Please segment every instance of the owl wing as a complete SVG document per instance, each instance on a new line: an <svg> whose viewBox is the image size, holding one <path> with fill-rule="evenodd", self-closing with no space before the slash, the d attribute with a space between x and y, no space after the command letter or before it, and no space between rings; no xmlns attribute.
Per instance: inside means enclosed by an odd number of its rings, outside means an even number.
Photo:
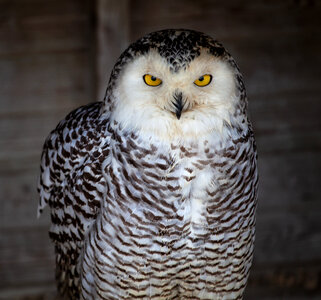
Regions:
<svg viewBox="0 0 321 300"><path fill-rule="evenodd" d="M110 137L107 130L108 120L103 120L99 118L102 102L97 102L77 109L69 114L51 133L45 142L41 160L41 172L38 187L40 198L38 209L39 216L47 203L50 207L51 219L50 237L55 244L56 260L56 276L59 292L69 299L79 299L79 260L85 236L99 213L101 202L104 197L106 188L104 176L102 174L102 165L109 153L109 145Z"/></svg>

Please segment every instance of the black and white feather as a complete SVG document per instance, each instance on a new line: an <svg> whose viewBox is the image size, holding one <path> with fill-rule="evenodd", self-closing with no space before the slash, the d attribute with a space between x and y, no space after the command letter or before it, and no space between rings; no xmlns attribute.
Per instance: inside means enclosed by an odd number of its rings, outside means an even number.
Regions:
<svg viewBox="0 0 321 300"><path fill-rule="evenodd" d="M258 183L255 143L250 123L247 117L247 101L242 76L234 60L221 44L204 34L188 30L164 30L149 34L131 45L118 59L111 76L104 101L87 105L72 112L53 130L45 142L41 163L39 215L47 204L51 212L50 236L55 245L56 257L56 276L60 294L67 299L242 299L252 260L255 229L255 215ZM147 85L143 78L147 73L162 82L155 87ZM205 75L211 76L211 82L205 86L198 86L194 83Z"/></svg>

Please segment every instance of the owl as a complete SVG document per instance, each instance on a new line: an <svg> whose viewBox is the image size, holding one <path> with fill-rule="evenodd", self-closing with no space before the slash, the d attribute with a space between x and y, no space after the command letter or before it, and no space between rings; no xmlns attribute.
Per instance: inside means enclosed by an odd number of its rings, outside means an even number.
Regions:
<svg viewBox="0 0 321 300"><path fill-rule="evenodd" d="M256 147L251 125L247 115L247 100L242 76L233 58L220 43L205 34L190 30L162 30L147 35L130 45L118 59L111 74L104 100L73 110L51 133L44 144L38 190L40 195L39 215L47 204L51 214L50 237L54 244L56 256L56 277L59 293L67 299L242 299L249 274L253 253L258 176Z"/></svg>

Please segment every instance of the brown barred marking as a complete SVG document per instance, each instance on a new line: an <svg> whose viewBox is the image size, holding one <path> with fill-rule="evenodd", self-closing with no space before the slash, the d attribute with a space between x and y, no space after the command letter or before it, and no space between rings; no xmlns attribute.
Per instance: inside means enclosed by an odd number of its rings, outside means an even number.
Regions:
<svg viewBox="0 0 321 300"><path fill-rule="evenodd" d="M99 299L107 299L131 297L145 299L162 299L170 296L187 299L198 299L197 292L205 290L209 293L224 295L234 293L236 299L240 299L245 286L249 270L248 263L251 259L253 250L243 251L248 255L235 254L234 258L238 263L222 264L219 260L207 261L214 256L219 257L227 257L226 247L211 248L205 245L216 236L227 233L234 234L227 238L217 238L216 247L224 242L235 246L233 251L242 251L244 245L253 245L253 236L255 204L251 187L246 192L246 187L249 183L248 176L254 176L251 165L245 165L249 170L231 171L236 159L240 166L247 162L248 150L240 150L230 147L228 155L225 150L219 157L224 160L218 164L209 159L197 159L192 161L190 167L184 167L188 174L192 174L213 163L223 176L228 169L231 183L221 186L219 191L205 189L211 199L208 203L207 227L193 225L190 220L186 220L185 216L177 214L182 203L179 194L171 193L179 187L178 181L182 178L187 182L197 180L197 176L188 176L178 177L173 174L170 181L175 184L168 184L166 171L170 169L169 163L167 168L156 168L153 172L149 171L151 164L144 155L129 169L118 171L117 165L108 169L111 178L109 190L114 190L115 195L109 195L109 203L121 196L123 204L129 205L133 201L141 205L141 214L127 209L113 213L103 213L103 222L109 222L109 218L114 216L120 220L119 224L109 223L114 232L119 233L114 236L104 229L97 232L97 241L102 239L109 248L111 254L108 258L110 268L109 275L104 277L104 273L101 268L106 265L100 263L99 274L96 285L100 287L99 291L104 291ZM127 143L127 154L118 160L119 164L130 164L131 154L140 157L132 151L131 147L137 147L133 144ZM230 268L231 279L241 278L231 288L227 288L227 281L222 279L226 268ZM165 197L157 198L151 193L157 185L157 191L161 190ZM150 271L144 271L140 262L141 258L151 266ZM97 244L94 248L105 256L106 252ZM159 250L150 251L150 242L158 246ZM147 293L150 287L156 288L152 296ZM140 168L147 168L137 177L136 169L143 170ZM199 232L195 237L191 235L191 228ZM125 277L118 278L118 272L124 274L128 273ZM172 200L168 202L166 197L170 192ZM124 262L125 257L131 257L132 261ZM248 139L249 143L246 147L251 147L253 140ZM91 268L87 265L83 265L83 271ZM124 140L118 138L117 143L126 143ZM113 205L108 208L117 210L117 205ZM249 219L253 219L247 226L244 222ZM133 187L137 196L133 194L129 186ZM136 275L130 273L126 269L132 269ZM206 274L206 279L201 278L201 274ZM233 189L241 191L233 194ZM205 244L200 252L199 246ZM241 174L247 174L242 180ZM157 293L157 287L163 291ZM197 256L199 263L194 263ZM220 213L217 217L210 215ZM214 227L220 224L221 229ZM208 286L209 281L213 280L212 284ZM230 157L234 157L234 161L230 161ZM184 256L177 255L184 252ZM183 281L183 285L176 282ZM142 242L147 239L148 243ZM246 237L242 238L244 232ZM189 247L187 240L191 243ZM214 278L219 276L220 280ZM154 233L158 232L159 237ZM111 266L110 261L114 262ZM193 259L188 257L192 255Z"/></svg>
<svg viewBox="0 0 321 300"><path fill-rule="evenodd" d="M140 40L127 49L114 68L104 103L94 103L80 108L70 113L51 133L45 142L40 169L39 190L40 195L39 214L48 203L51 211L50 237L55 244L57 285L61 295L69 299L242 299L253 257L258 177L256 163L256 148L251 126L246 117L246 96L242 78L233 59L220 44L206 36L192 31L174 31L170 30L152 34ZM148 139L133 129L122 127L121 123L113 119L114 98L112 92L123 66L151 48L158 51L166 58L173 72L186 68L205 46L214 57L224 60L234 69L239 98L231 124L224 122L225 138L210 135L190 141L179 139L168 142L160 141L157 137Z"/></svg>

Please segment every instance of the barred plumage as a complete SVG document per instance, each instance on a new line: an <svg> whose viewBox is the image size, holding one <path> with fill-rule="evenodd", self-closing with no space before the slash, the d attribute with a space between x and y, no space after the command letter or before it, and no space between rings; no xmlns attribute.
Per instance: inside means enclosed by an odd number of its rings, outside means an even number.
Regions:
<svg viewBox="0 0 321 300"><path fill-rule="evenodd" d="M254 138L246 113L246 95L241 75L233 59L220 44L203 34L186 30L165 30L148 35L130 46L115 65L104 101L82 107L69 114L48 137L43 150L39 188L40 195L39 214L48 202L51 209L52 224L49 237L55 242L58 286L61 294L70 299L241 299L246 285L253 253L257 184L256 151ZM187 74L193 72L199 76L211 72L215 87L198 88L185 83ZM161 88L148 87L139 81L144 72L155 72L163 81ZM178 91L182 94L181 105L171 105L177 98ZM172 78L169 83L164 73ZM137 91L132 89L133 84L137 85ZM213 63L212 69L206 66Z"/></svg>

